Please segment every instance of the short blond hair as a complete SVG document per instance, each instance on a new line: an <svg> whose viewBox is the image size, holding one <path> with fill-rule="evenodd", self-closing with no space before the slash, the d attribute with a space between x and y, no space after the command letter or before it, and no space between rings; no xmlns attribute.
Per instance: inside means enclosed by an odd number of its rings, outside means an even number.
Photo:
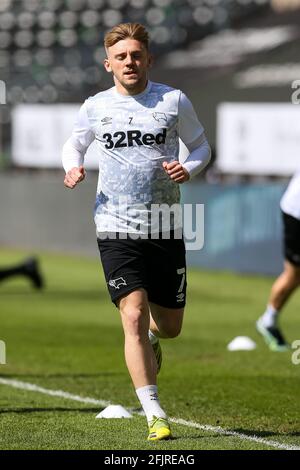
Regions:
<svg viewBox="0 0 300 470"><path fill-rule="evenodd" d="M112 46L118 42L127 38L134 39L140 42L144 45L147 50L149 50L149 35L147 30L142 24L138 23L122 23L117 25L113 28L105 35L104 40L104 45L106 49Z"/></svg>

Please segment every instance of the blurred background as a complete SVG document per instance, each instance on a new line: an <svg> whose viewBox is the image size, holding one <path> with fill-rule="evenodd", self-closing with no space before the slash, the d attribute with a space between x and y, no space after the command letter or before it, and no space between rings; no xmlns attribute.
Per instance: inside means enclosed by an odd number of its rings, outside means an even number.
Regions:
<svg viewBox="0 0 300 470"><path fill-rule="evenodd" d="M205 204L205 245L202 250L188 253L190 265L208 268L277 275L282 268L280 198L290 177L300 164L300 121L299 117L300 85L300 0L0 0L0 246L84 254L98 256L92 217L97 177L97 165L90 150L86 161L88 172L87 181L74 191L67 191L63 185L63 172L60 161L62 145L69 136L80 104L89 96L112 86L112 77L104 71L102 64L104 57L103 39L105 32L119 22L142 22L151 34L151 49L155 57L155 64L151 72L151 79L182 89L190 98L205 129L213 151L213 159L206 172L182 188L183 200L189 203Z"/></svg>

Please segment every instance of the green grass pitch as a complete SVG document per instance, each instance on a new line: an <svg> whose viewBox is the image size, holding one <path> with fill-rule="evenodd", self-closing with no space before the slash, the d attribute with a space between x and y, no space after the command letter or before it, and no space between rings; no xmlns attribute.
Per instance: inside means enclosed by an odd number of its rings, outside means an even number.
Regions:
<svg viewBox="0 0 300 470"><path fill-rule="evenodd" d="M293 365L291 360L292 352L271 353L255 331L254 324L266 303L273 279L260 277L194 270L188 273L188 301L182 334L179 338L162 341L163 365L158 384L162 404L170 416L205 425L217 426L249 436L258 436L266 440L300 447L299 388L300 365ZM40 254L40 261L47 285L43 292L36 292L25 279L14 279L0 284L0 340L5 340L7 351L7 365L0 365L0 377L34 384L52 390L58 390L134 408L139 406L127 372L123 356L123 335L117 309L110 302L97 256L93 259L75 256ZM220 449L271 449L267 444L173 423L174 440L148 444L145 418L137 415L131 419L95 420L100 407L0 384L0 449L165 449L169 450ZM300 296L298 292L288 304L281 321L289 341L300 339ZM250 352L228 352L225 346L237 335L248 335L257 342L257 350ZM1 249L1 266L8 265L23 258L26 253Z"/></svg>

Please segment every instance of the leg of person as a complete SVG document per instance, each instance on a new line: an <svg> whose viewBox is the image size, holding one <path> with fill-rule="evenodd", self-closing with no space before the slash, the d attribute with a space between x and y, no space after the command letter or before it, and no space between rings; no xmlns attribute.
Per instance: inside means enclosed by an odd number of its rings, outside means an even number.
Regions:
<svg viewBox="0 0 300 470"><path fill-rule="evenodd" d="M117 303L120 311L125 337L125 358L128 369L138 397L147 417L149 432L148 440L159 440L171 438L171 433L167 417L159 402L156 379L157 371L157 366L155 356L148 337L148 333L150 320L150 315L147 294L144 289L138 289L121 298Z"/></svg>
<svg viewBox="0 0 300 470"><path fill-rule="evenodd" d="M9 268L1 269L0 272L0 281L2 281L8 279L17 275L20 274L19 269L19 267L11 267L13 268Z"/></svg>
<svg viewBox="0 0 300 470"><path fill-rule="evenodd" d="M147 290L146 268L144 264L143 243L139 240L121 240L97 239L103 268L111 298L120 311L125 337L125 357L127 366L139 400L144 410L149 426L149 441L170 438L170 430L166 419L166 415L159 402L156 378L157 368L155 357L148 336L150 317ZM161 429L154 438L150 431L153 419Z"/></svg>
<svg viewBox="0 0 300 470"><path fill-rule="evenodd" d="M150 319L149 338L153 348L156 357L158 369L158 374L161 368L162 360L162 353L159 338L175 338L180 334L182 326L184 312L184 308L166 308L150 302Z"/></svg>
<svg viewBox="0 0 300 470"><path fill-rule="evenodd" d="M180 334L183 322L184 308L169 308L163 307L152 302L150 302L150 309L151 313L150 324L150 330L157 336L161 338L175 338Z"/></svg>
<svg viewBox="0 0 300 470"><path fill-rule="evenodd" d="M148 338L149 320L149 308L147 298L147 292L143 289L138 289L121 298L118 302L118 305L121 317L125 338L125 357L127 366L134 385L136 389L144 386L148 384L156 384L156 363L152 348Z"/></svg>
<svg viewBox="0 0 300 470"><path fill-rule="evenodd" d="M157 374L160 370L162 361L162 353L160 343L158 338L176 338L180 333L182 325L184 310L184 308L176 309L166 308L150 302L150 319L149 338L156 358L157 366ZM156 440L158 434L163 427L165 433L169 431L171 433L168 421L162 421L154 419L149 425L149 440Z"/></svg>
<svg viewBox="0 0 300 470"><path fill-rule="evenodd" d="M151 311L149 337L157 359L158 367L159 372L162 360L162 353L159 338L173 338L179 335L182 325L184 311L186 291L186 272L185 249L184 243L182 238L176 239L171 235L171 239L149 240L147 247L148 253L148 264L147 268L149 289L148 290Z"/></svg>
<svg viewBox="0 0 300 470"><path fill-rule="evenodd" d="M43 287L44 283L43 278L40 272L38 264L38 260L35 258L29 258L20 264L9 268L0 270L0 281L13 277L21 275L29 278L35 288L40 289Z"/></svg>
<svg viewBox="0 0 300 470"><path fill-rule="evenodd" d="M282 213L283 218L284 238L284 252L285 260L283 273L276 280L272 287L268 304L266 310L256 323L256 327L258 331L264 338L270 349L274 351L285 351L289 349L289 345L285 340L278 326L278 320L279 314L283 307L300 283L300 221L287 214Z"/></svg>
<svg viewBox="0 0 300 470"><path fill-rule="evenodd" d="M276 280L272 287L270 296L267 308L263 315L259 318L256 325L258 331L264 338L271 350L276 351L284 351L290 348L285 340L278 326L278 316L283 307L294 291L300 284L300 267L295 266L286 259L284 266L284 271Z"/></svg>
<svg viewBox="0 0 300 470"><path fill-rule="evenodd" d="M156 358L159 372L161 366L162 358L162 353L159 338L174 338L180 333L182 325L185 304L186 284L186 274L185 251L184 243L182 239L175 239L171 237L170 239L149 240L146 247L147 257L148 293L150 309L150 323L149 336ZM151 427L149 436L156 435L157 424L154 420Z"/></svg>
<svg viewBox="0 0 300 470"><path fill-rule="evenodd" d="M273 285L271 291L270 299L269 300L269 304L272 305L275 310L280 311L288 300L294 291L300 284L300 267L295 266L286 259L284 266L284 270L282 274L278 278Z"/></svg>

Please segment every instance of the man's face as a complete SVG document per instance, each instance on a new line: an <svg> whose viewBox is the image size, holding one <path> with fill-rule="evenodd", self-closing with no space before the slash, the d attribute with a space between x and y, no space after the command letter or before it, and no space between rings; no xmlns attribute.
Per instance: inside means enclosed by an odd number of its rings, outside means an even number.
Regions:
<svg viewBox="0 0 300 470"><path fill-rule="evenodd" d="M149 68L152 62L152 58L144 45L140 42L134 39L127 38L118 42L107 49L107 59L105 59L104 64L107 71L113 73L116 87L121 94L132 95L140 93L145 89L147 82Z"/></svg>

